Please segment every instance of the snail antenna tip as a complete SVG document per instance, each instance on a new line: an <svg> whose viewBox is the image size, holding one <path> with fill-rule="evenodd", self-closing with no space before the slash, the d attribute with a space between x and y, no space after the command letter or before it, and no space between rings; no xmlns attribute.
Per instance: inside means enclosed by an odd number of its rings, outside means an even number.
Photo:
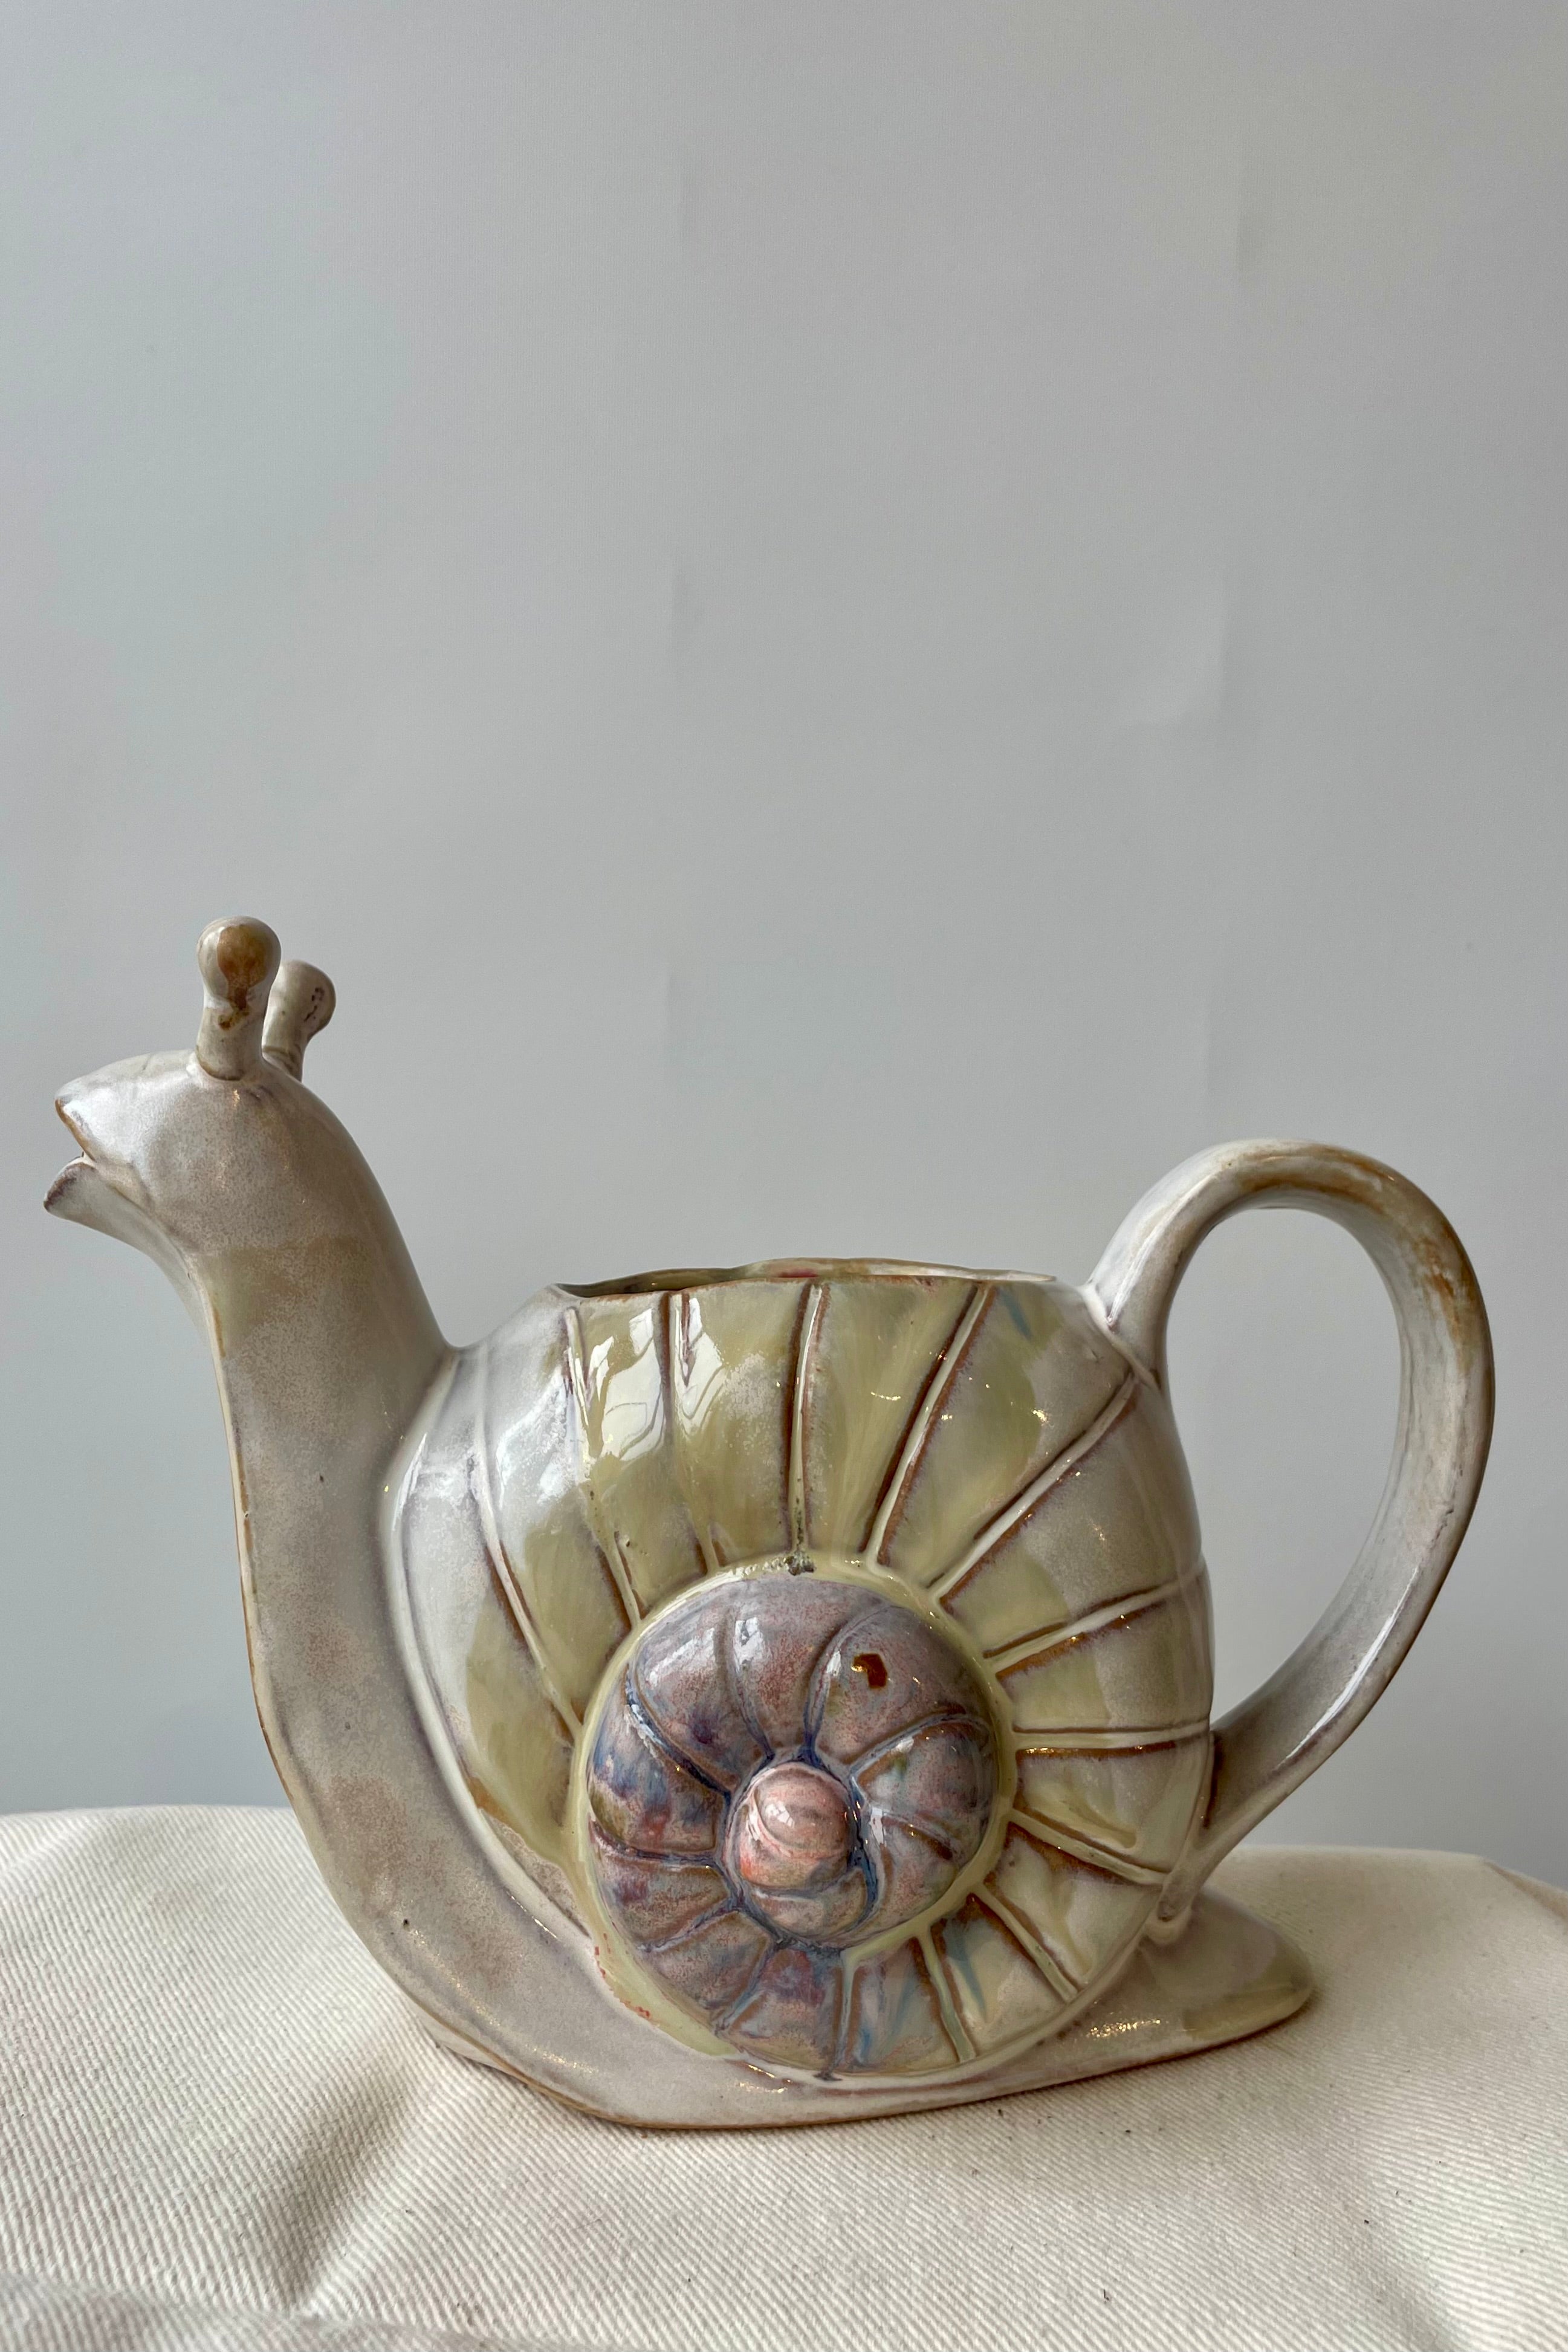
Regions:
<svg viewBox="0 0 1568 2352"><path fill-rule="evenodd" d="M266 1016L263 1048L268 1059L299 1080L301 1076L304 1053L311 1039L330 1023L335 1008L335 991L328 975L305 961L290 960L282 965L271 992Z"/></svg>
<svg viewBox="0 0 1568 2352"><path fill-rule="evenodd" d="M197 960L206 996L196 1045L197 1060L212 1076L238 1079L256 1067L260 1058L262 1024L280 952L278 937L266 924L249 917L210 923L198 942Z"/></svg>

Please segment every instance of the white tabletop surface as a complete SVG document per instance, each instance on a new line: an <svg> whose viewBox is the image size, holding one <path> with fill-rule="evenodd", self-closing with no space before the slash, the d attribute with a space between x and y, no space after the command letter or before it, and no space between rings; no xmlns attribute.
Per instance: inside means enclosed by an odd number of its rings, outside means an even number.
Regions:
<svg viewBox="0 0 1568 2352"><path fill-rule="evenodd" d="M289 1814L263 1810L168 1809L0 1819L0 2345L97 2348L581 2347L581 2352L921 2352L1354 2347L1557 2352L1568 2342L1568 1897L1468 1857L1254 1847L1224 1865L1219 1883L1289 1932L1317 1969L1321 1994L1300 2017L1252 2042L1189 2060L935 2116L750 2136L642 2134L594 2122L435 2048L332 1910Z"/></svg>

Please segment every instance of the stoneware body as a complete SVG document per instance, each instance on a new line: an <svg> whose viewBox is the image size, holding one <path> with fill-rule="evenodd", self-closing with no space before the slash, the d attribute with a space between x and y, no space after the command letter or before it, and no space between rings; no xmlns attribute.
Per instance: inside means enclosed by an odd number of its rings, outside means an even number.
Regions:
<svg viewBox="0 0 1568 2352"><path fill-rule="evenodd" d="M647 2126L733 2126L825 2120L983 2097L1213 2045L1287 2017L1310 1992L1303 1963L1275 1932L1202 1888L1212 1864L1354 1727L1408 1647L1462 1537L1483 1467L1492 1406L1487 1323L1468 1259L1432 1202L1387 1168L1327 1147L1268 1141L1221 1148L1182 1168L1132 1213L1085 1289L1015 1273L810 1259L548 1289L476 1348L443 1341L384 1199L352 1140L300 1077L305 1043L331 1013L331 986L250 921L203 935L207 1003L195 1049L117 1065L66 1089L58 1108L83 1150L50 1192L50 1208L147 1248L172 1275L214 1353L229 1439L252 1668L260 1717L284 1785L335 1897L374 1956L453 2046L601 2115ZM1194 1503L1166 1395L1163 1334L1173 1288L1202 1234L1235 1209L1265 1202L1319 1209L1355 1233L1383 1272L1402 1331L1403 1391L1394 1465L1373 1533L1320 1627L1256 1698L1212 1727L1210 1606Z"/></svg>

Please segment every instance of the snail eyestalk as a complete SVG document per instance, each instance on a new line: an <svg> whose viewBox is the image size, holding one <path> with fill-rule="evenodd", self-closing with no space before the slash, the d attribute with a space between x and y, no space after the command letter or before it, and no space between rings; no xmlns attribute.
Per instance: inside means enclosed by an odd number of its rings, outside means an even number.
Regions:
<svg viewBox="0 0 1568 2352"><path fill-rule="evenodd" d="M278 971L280 950L277 936L260 920L244 918L210 924L198 941L197 960L206 993L195 1053L203 1068L215 1077L240 1079L258 1066L262 1047L262 1026L273 979Z"/></svg>
<svg viewBox="0 0 1568 2352"><path fill-rule="evenodd" d="M335 990L326 973L306 962L291 959L280 966L268 1002L262 1048L268 1059L297 1080L301 1077L304 1053L310 1041L330 1023L335 1009Z"/></svg>

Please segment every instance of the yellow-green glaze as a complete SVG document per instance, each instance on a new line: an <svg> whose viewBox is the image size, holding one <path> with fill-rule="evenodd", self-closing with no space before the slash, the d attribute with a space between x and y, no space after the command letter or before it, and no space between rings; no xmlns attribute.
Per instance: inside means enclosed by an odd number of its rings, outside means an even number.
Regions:
<svg viewBox="0 0 1568 2352"><path fill-rule="evenodd" d="M617 1988L700 2049L714 2048L710 2014L639 1963L595 1875L584 1805L572 1801L596 1717L641 1643L688 1591L737 1576L781 1580L775 1628L805 1599L805 1580L849 1577L932 1624L983 1687L998 1751L979 1869L964 1868L939 1909L892 1940L871 1921L864 1943L821 1969L820 2000L840 2006L811 2071L833 2073L851 2008L874 2000L898 2013L861 2074L991 2064L1085 2007L1140 1936L1200 1811L1207 1786L1211 1662L1206 1581L1186 1477L1163 1398L1072 1290L1052 1283L932 1269L788 1263L585 1297L546 1291L462 1366L430 1431L401 1527L409 1604L468 1778L487 1811L566 1874ZM450 1580L427 1570L420 1543L426 1492L445 1493L463 1463L479 1501L472 1617L453 1620ZM730 1981L737 1933L704 1929ZM786 2066L787 2036L763 2057Z"/></svg>
<svg viewBox="0 0 1568 2352"><path fill-rule="evenodd" d="M147 1251L171 1276L212 1349L228 1434L251 1669L265 1736L331 1890L366 1946L451 2045L595 2113L644 2126L757 2126L897 2112L1056 2083L1229 2040L1290 2014L1310 1983L1284 1940L1203 1888L1215 1862L1348 1735L1396 1669L1461 1540L1487 1454L1492 1382L1485 1314L1465 1252L1434 1205L1390 1169L1327 1146L1267 1141L1220 1147L1177 1170L1132 1211L1083 1290L1023 1276L859 1262L772 1264L543 1292L487 1341L457 1350L443 1339L386 1203L350 1137L300 1076L306 1045L333 1005L324 974L286 965L264 924L214 925L197 950L206 995L195 1047L115 1065L66 1088L58 1106L80 1146L48 1206ZM1348 1227L1380 1267L1402 1334L1399 1435L1386 1495L1363 1555L1313 1633L1259 1692L1212 1727L1209 1603L1192 1498L1166 1397L1164 1323L1190 1255L1217 1221L1261 1200L1312 1208Z"/></svg>

